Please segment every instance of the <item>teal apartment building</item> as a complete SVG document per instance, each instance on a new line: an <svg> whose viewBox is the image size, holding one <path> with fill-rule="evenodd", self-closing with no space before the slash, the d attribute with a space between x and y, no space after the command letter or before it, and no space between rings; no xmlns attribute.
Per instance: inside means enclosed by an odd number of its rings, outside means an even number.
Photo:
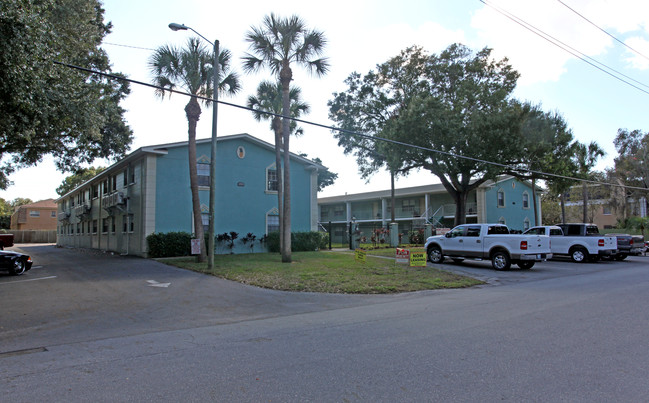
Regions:
<svg viewBox="0 0 649 403"><path fill-rule="evenodd" d="M540 223L535 222L535 212L533 206L533 194L531 184L509 176L503 176L497 180L486 182L469 194L466 207L468 223L504 223L514 230L524 230ZM376 228L387 228L391 218L391 191L387 190L321 198L317 199L321 226L332 232L334 242L347 242L350 223L368 239ZM395 220L398 224L399 232L405 234L411 231L421 229L428 223L437 228L449 228L453 226L456 207L452 198L441 184L434 184L407 188L395 189ZM541 208L540 197L537 197L538 216L541 217Z"/></svg>
<svg viewBox="0 0 649 403"><path fill-rule="evenodd" d="M131 255L147 256L146 238L149 234L182 231L192 233L196 224L193 219L189 177L187 141L140 148L114 164L100 174L56 200L57 206L57 245L88 248ZM264 244L258 241L265 235L278 230L279 224L274 146L247 134L218 137L216 168L216 234L237 232L239 237L234 244L233 252L265 251ZM317 173L326 167L291 153L292 231L314 231L318 229L317 202ZM197 140L197 166L203 223L197 223L207 228L209 221L210 139ZM256 236L256 240L245 244L241 241L249 232ZM217 249L215 253L230 253L230 248Z"/></svg>

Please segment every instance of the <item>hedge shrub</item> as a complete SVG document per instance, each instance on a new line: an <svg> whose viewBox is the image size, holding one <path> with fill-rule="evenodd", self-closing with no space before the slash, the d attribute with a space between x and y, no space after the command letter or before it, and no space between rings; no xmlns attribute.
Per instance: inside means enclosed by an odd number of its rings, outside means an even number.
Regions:
<svg viewBox="0 0 649 403"><path fill-rule="evenodd" d="M192 234L185 232L171 232L167 233L151 233L146 239L148 244L149 256L153 258L165 257L188 256L191 254L191 244Z"/></svg>
<svg viewBox="0 0 649 403"><path fill-rule="evenodd" d="M328 246L328 236L327 234L314 231L308 232L295 232L291 234L291 249L293 252L308 251L313 251L321 249L326 249ZM279 232L274 232L269 234L268 233L267 243L269 252L274 253L280 253L279 238Z"/></svg>

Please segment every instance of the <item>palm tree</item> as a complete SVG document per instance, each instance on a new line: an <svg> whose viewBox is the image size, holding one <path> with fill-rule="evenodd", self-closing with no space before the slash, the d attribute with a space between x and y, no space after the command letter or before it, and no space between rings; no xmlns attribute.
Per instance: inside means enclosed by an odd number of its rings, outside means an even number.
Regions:
<svg viewBox="0 0 649 403"><path fill-rule="evenodd" d="M286 18L279 18L273 13L265 17L260 27L251 27L245 38L250 44L251 53L247 53L244 59L244 69L249 72L254 72L264 67L269 68L273 74L277 76L282 86L282 113L283 117L282 132L284 159L283 201L282 234L284 241L281 246L282 262L291 262L291 216L289 139L290 133L289 119L290 115L290 83L293 77L291 63L297 63L318 76L324 75L329 69L328 59L320 57L324 49L326 42L323 32L307 29L304 22L296 15Z"/></svg>
<svg viewBox="0 0 649 403"><path fill-rule="evenodd" d="M195 232L195 237L201 241L201 252L197 260L203 262L207 259L198 188L196 148L196 128L201 112L199 97L203 100L205 105L209 107L213 91L213 53L203 46L199 38L189 38L186 48L181 48L165 45L155 50L149 61L149 66L153 76L153 83L157 86L156 95L163 99L168 92L170 97L173 90L179 88L192 95L185 109L188 122L188 150L190 181ZM240 87L239 79L236 73L230 71L231 53L224 49L219 52L218 61L220 70L219 93L234 94L239 91Z"/></svg>
<svg viewBox="0 0 649 403"><path fill-rule="evenodd" d="M280 245L283 245L283 225L282 221L283 215L283 183L281 174L282 124L282 120L279 115L283 113L282 90L282 86L280 82L273 83L269 81L263 81L258 86L256 96L249 96L247 103L248 108L252 109L256 121L271 120L271 129L275 135L275 145L277 184L278 205L280 225ZM291 117L298 118L304 113L308 113L310 109L309 105L301 100L301 89L298 87L292 87L289 92ZM290 133L303 134L302 128L298 128L296 121L290 121ZM275 115L271 115L264 112L270 112Z"/></svg>
<svg viewBox="0 0 649 403"><path fill-rule="evenodd" d="M575 155L578 168L577 174L584 179L582 183L583 211L583 222L585 223L589 222L588 217L588 184L586 180L591 180L592 176L592 170L599 158L605 155L605 152L601 149L597 143L593 141L587 145L579 143L577 146Z"/></svg>

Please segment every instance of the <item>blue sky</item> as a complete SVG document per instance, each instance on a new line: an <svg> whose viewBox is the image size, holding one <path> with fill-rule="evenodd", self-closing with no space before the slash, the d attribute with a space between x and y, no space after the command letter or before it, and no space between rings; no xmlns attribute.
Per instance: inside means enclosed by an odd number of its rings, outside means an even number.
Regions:
<svg viewBox="0 0 649 403"><path fill-rule="evenodd" d="M173 32L167 27L170 22L187 24L209 39L216 39L234 54L234 68L242 75L244 87L238 96L223 100L243 105L261 80L271 78L267 70L250 76L242 72L240 58L248 48L243 37L251 25L259 25L263 17L271 12L284 16L299 14L309 26L324 31L329 41L326 52L331 64L331 72L323 78L315 78L296 68L294 83L302 88L304 98L311 104L312 112L304 118L329 125L326 105L333 92L345 90L343 81L353 70L364 74L408 46L419 45L431 53L438 53L452 43L459 42L477 50L489 46L496 58L506 57L521 74L514 97L543 105L544 110L556 110L564 116L576 139L585 143L596 141L607 153L596 168L611 166L616 153L612 142L619 128L649 130L647 111L649 95L611 77L531 33L478 0L443 1L431 0L371 1L331 1L324 3L297 1L266 1L226 2L190 0L178 1L144 1L104 0L105 20L113 23L113 32L105 39L105 46L115 69L133 79L150 82L151 78L147 64L152 49L165 44L182 45L191 34L187 32ZM561 0L567 5L646 56L638 56L587 22L556 0L494 0L488 2L513 14L574 48L640 82L649 86L649 2L638 0ZM187 140L187 124L183 108L187 101L183 96L175 95L163 101L155 97L152 89L133 85L132 93L123 105L128 110L126 117L135 134L132 150L148 145ZM390 188L386 173L378 173L367 183L359 178L354 158L343 154L329 130L306 126L304 136L292 140L291 150L321 158L324 164L339 175L337 183L318 195L329 196ZM16 184L0 194L7 201L21 196L37 200L56 196L55 189L67 174L56 172L51 160L46 159L38 166L20 171L10 177ZM274 141L268 123L256 123L249 112L221 105L219 109L219 136L246 132L269 142ZM398 188L438 182L429 172L418 172L397 181ZM211 135L211 111L204 109L198 128L199 139ZM107 164L98 160L95 165Z"/></svg>

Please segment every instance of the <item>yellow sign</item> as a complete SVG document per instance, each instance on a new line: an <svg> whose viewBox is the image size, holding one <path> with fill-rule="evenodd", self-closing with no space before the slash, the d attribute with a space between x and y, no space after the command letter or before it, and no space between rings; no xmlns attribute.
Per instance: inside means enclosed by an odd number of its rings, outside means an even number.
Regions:
<svg viewBox="0 0 649 403"><path fill-rule="evenodd" d="M410 253L410 266L413 267L425 267L426 265L426 254L425 250L412 250Z"/></svg>
<svg viewBox="0 0 649 403"><path fill-rule="evenodd" d="M356 261L359 261L363 263L366 263L366 251L362 249L356 249L355 252L355 257Z"/></svg>

